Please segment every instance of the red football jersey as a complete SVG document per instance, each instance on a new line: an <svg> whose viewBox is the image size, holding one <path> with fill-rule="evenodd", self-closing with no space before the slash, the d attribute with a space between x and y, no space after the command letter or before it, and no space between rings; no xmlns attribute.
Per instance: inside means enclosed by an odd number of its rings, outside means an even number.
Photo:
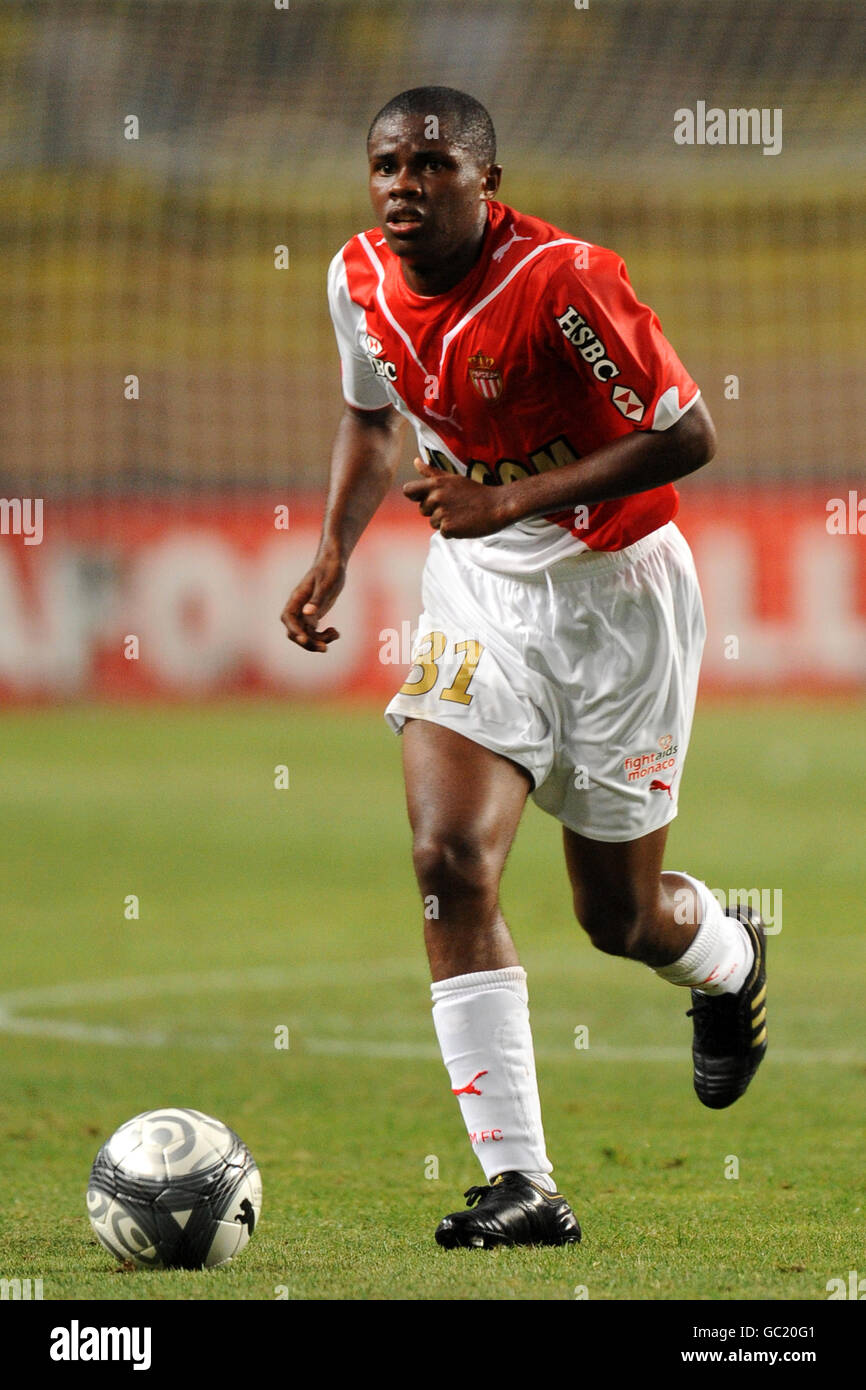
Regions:
<svg viewBox="0 0 866 1390"><path fill-rule="evenodd" d="M357 235L333 258L328 277L329 302L340 352L344 398L354 406L374 410L390 403L413 423L422 455L431 464L491 484L503 484L571 462L634 430L664 430L677 421L701 394L664 336L655 313L635 297L621 257L498 202L491 202L481 253L472 271L448 292L430 297L415 294L405 283L399 259L392 254L378 228ZM531 572L584 549L617 551L671 520L677 509L677 492L670 483L630 497L519 521L486 538L457 541L476 562L511 573Z"/></svg>

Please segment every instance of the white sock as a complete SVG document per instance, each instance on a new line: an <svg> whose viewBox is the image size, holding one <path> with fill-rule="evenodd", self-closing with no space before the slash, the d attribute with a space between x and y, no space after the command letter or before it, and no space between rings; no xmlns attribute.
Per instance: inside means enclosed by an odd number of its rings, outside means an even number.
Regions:
<svg viewBox="0 0 866 1390"><path fill-rule="evenodd" d="M550 1192L557 1190L549 1176L553 1168L546 1154L529 1019L526 974L522 967L508 967L499 970L466 974L432 984L434 1024L442 1054L472 1145L488 1180L503 1171L520 1171Z"/></svg>
<svg viewBox="0 0 866 1390"><path fill-rule="evenodd" d="M710 893L705 884L682 872L697 894L702 912L697 934L681 958L666 966L655 968L655 973L670 983L697 989L702 993L713 995L739 992L745 983L754 962L754 948L745 927L735 918L726 915L714 895Z"/></svg>

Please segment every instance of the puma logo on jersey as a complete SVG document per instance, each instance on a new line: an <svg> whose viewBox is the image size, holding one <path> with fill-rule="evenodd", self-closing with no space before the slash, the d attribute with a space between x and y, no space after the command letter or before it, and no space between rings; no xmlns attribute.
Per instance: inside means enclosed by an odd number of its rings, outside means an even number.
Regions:
<svg viewBox="0 0 866 1390"><path fill-rule="evenodd" d="M495 251L492 254L492 260L500 262L515 243L521 241L529 241L533 238L526 236L519 236L512 227L510 239Z"/></svg>
<svg viewBox="0 0 866 1390"><path fill-rule="evenodd" d="M460 429L457 419L457 406L455 405L450 413L446 415L436 412L425 400L424 407L425 414L439 421L452 425L456 429Z"/></svg>
<svg viewBox="0 0 866 1390"><path fill-rule="evenodd" d="M592 368L593 373L599 381L608 381L620 375L620 370L607 355L607 351L603 343L592 328L574 306L569 305L563 313L555 318L567 340L578 349L581 356Z"/></svg>

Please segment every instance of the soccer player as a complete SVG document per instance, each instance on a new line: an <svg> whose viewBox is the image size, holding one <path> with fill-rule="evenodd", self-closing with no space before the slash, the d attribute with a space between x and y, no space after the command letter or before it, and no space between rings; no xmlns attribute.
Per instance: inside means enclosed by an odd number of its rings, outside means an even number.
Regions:
<svg viewBox="0 0 866 1390"><path fill-rule="evenodd" d="M673 521L678 502L673 482L710 461L715 433L701 394L663 335L656 315L636 298L620 257L497 201L501 175L490 116L474 98L446 87L403 91L376 114L367 137L370 190L377 226L350 239L330 264L329 299L341 360L345 408L333 451L329 493L318 552L281 614L289 637L311 653L324 653L339 632L319 625L343 588L350 552L389 488L399 463L401 419L411 420L418 440L417 477L402 488L432 527L413 667L385 713L401 742L420 893L439 907L423 924L431 971L434 1023L452 1088L488 1184L467 1191L467 1208L443 1218L435 1237L444 1247L571 1243L580 1239L579 1222L554 1183L542 1128L525 976L498 901L501 873L528 795L561 823L576 916L598 950L646 964L665 982L692 990L694 1087L705 1106L724 1108L743 1094L766 1050L765 941L761 919L744 906L723 908L702 882L683 872L661 872L691 727L705 624L691 553Z"/></svg>

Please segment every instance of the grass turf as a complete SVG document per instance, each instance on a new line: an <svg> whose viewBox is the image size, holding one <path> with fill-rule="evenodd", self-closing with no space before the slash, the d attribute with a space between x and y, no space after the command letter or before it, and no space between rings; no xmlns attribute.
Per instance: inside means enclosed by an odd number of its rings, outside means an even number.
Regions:
<svg viewBox="0 0 866 1390"><path fill-rule="evenodd" d="M862 702L701 705L666 863L698 873L713 887L782 890L783 930L770 939L770 1054L748 1095L728 1112L706 1112L691 1093L687 994L664 986L642 967L595 954L571 917L557 825L529 808L507 868L503 900L529 976L546 1132L560 1187L570 1195L585 1229L583 1246L557 1251L440 1252L431 1239L435 1224L480 1177L435 1051L396 744L376 708L235 704L196 709L75 707L4 715L3 880L6 905L0 1237L4 1277L42 1277L45 1299L571 1299L584 1288L591 1300L827 1299L826 1282L863 1265L865 1189L860 1124L866 1086L866 1043L862 1037L864 803L850 769L863 761L866 726ZM189 1105L220 1116L247 1140L264 1174L264 1218L236 1264L213 1272L122 1271L92 1238L82 1201L89 1166L102 1139L131 1114L163 1104ZM290 789L274 789L274 768L289 765ZM129 894L139 897L138 919L123 915ZM588 1048L573 1046L579 1025L588 1028ZM289 1049L275 1047L279 1027L289 1028Z"/></svg>

